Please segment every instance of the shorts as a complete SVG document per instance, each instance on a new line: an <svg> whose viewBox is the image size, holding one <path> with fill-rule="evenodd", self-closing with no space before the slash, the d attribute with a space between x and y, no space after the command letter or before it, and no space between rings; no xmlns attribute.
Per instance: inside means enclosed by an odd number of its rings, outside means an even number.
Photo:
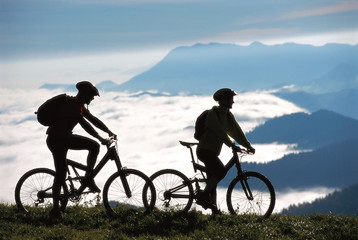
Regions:
<svg viewBox="0 0 358 240"><path fill-rule="evenodd" d="M197 148L197 155L198 159L204 163L207 170L208 177L213 176L214 176L220 180L224 178L227 172L224 165L215 153L209 150L201 149L202 148Z"/></svg>

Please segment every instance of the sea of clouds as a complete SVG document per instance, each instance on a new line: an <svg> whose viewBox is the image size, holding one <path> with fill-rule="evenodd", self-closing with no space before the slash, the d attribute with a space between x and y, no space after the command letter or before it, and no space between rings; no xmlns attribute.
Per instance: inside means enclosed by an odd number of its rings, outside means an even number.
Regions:
<svg viewBox="0 0 358 240"><path fill-rule="evenodd" d="M95 99L89 107L91 113L100 118L118 137L119 152L123 165L129 168L139 169L149 176L159 170L166 168L173 168L181 171L189 177L194 175L190 161L190 155L188 149L179 144L179 140L188 141L196 141L193 137L195 119L203 110L211 108L215 103L211 96L153 96L146 94L139 94L135 95L123 92L101 92L101 97ZM46 145L46 128L39 124L34 113L40 104L52 96L63 93L61 90L34 89L32 90L0 88L0 183L0 202L14 203L14 188L19 178L27 171L33 168L42 167L53 168L52 156ZM271 118L297 112L307 111L289 102L274 96L266 92L247 92L237 95L232 111L245 132L251 131L257 126ZM255 144L255 139L249 139L258 152L253 156L249 156L243 161L260 162L273 161L280 158L286 154L298 152L294 145L290 145L274 143L270 144ZM293 203L309 201L333 191L333 189L307 189L300 191L278 192L275 211L277 212ZM116 169L113 162L109 162L96 178L97 184L102 187L107 179ZM82 163L86 163L86 151L69 151L68 157ZM221 189L218 195L218 204L222 209L226 209L225 198L226 189ZM224 147L220 156L224 164L231 156L230 149ZM73 132L89 136L77 126ZM99 159L105 154L106 148L102 146ZM107 135L99 130L102 136ZM68 92L69 96L76 94Z"/></svg>

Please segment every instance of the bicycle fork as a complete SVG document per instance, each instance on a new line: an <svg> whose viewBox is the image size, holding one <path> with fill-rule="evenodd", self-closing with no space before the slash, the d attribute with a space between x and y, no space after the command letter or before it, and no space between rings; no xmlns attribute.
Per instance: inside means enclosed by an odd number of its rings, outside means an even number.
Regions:
<svg viewBox="0 0 358 240"><path fill-rule="evenodd" d="M118 172L120 172L120 176L123 186L124 189L127 197L130 198L132 195L128 182L126 177L128 176L128 173L126 168L124 167L122 167L120 171Z"/></svg>
<svg viewBox="0 0 358 240"><path fill-rule="evenodd" d="M247 177L245 175L244 178L241 180L240 181L241 184L247 198L247 199L252 200L254 199L252 192L247 181Z"/></svg>
<svg viewBox="0 0 358 240"><path fill-rule="evenodd" d="M111 147L108 152L108 158L114 160L118 170L123 187L127 197L129 198L132 197L132 194L126 177L129 175L126 168L122 166L121 162L116 149L115 147Z"/></svg>

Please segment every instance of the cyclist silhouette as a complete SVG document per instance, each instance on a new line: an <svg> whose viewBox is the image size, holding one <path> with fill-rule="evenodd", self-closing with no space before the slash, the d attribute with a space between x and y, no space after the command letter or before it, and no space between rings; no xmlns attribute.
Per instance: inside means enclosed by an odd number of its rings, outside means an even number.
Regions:
<svg viewBox="0 0 358 240"><path fill-rule="evenodd" d="M248 149L250 153L254 154L255 150L247 139L241 128L230 111L234 102L233 98L236 94L233 90L226 88L217 90L213 96L214 100L218 102L220 106L214 106L208 113L205 122L205 130L199 141L199 144L197 148L197 157L205 164L207 171L207 184L203 192L198 195L197 204L201 205L204 209L210 208L213 213L220 213L216 205L216 190L218 182L224 178L227 172L224 165L218 157L221 151L223 144L227 145L229 147L235 148L236 146L229 137L230 136L238 143Z"/></svg>
<svg viewBox="0 0 358 240"><path fill-rule="evenodd" d="M87 81L83 81L76 84L78 91L77 95L74 97L66 95L65 101L61 102L61 106L56 106L56 110L53 124L48 128L46 132L48 136L46 141L48 147L52 153L56 172L53 185L53 207L50 213L50 217L60 217L59 199L61 188L61 186L65 180L67 172L67 167L66 156L69 149L76 150L88 150L87 163L88 170L86 172L84 182L92 192L101 192L90 175L95 165L99 151L100 146L95 140L82 136L73 134L72 131L77 124L79 123L84 130L104 144L108 141L101 137L91 125L90 122L96 127L112 136L116 137L116 135L101 121L90 113L88 109L84 106L89 105L94 98L94 96L99 96L99 91L94 85Z"/></svg>

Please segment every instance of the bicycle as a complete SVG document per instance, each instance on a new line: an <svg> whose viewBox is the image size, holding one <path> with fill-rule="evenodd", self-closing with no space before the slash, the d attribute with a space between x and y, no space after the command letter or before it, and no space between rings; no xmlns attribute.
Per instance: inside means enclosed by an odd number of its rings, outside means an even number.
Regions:
<svg viewBox="0 0 358 240"><path fill-rule="evenodd" d="M109 177L104 186L103 191L103 204L110 216L115 216L120 212L121 206L126 206L137 210L150 211L154 208L156 198L156 194L154 186L149 177L140 171L135 169L130 169L123 167L118 154L118 150L117 141L112 137L107 145L107 151L101 160L97 165L93 171L91 178L95 178L96 176L110 159L116 163L117 171ZM47 207L51 206L53 201L52 188L55 172L47 168L37 168L29 171L20 178L15 189L15 199L18 209L28 213L34 207ZM60 201L60 210L64 212L69 200L77 205L89 194L93 192L86 190L86 186L83 175L79 174L79 170L86 171L88 167L67 158L67 178L61 188ZM97 203L101 202L98 194ZM74 172L74 177L70 174Z"/></svg>
<svg viewBox="0 0 358 240"><path fill-rule="evenodd" d="M241 161L242 157L250 153L237 147L238 148L233 148L233 156L230 161L226 164L225 168L227 172L236 163L237 171L237 175L231 182L228 187L226 198L228 209L231 214L253 214L258 215L264 218L268 218L273 211L275 204L275 191L270 181L263 175L257 172L248 172L241 169ZM206 170L205 166L201 165L198 160L195 163L192 147L199 144L180 141L180 144L190 149L191 159L195 173L194 177L189 178L179 171L174 169L164 169L155 173L150 177L157 191L157 198L155 207L161 210L176 210L186 212L190 209L194 199L196 200L199 193L202 191L200 185L207 180L205 174ZM196 174L198 170L200 173Z"/></svg>

